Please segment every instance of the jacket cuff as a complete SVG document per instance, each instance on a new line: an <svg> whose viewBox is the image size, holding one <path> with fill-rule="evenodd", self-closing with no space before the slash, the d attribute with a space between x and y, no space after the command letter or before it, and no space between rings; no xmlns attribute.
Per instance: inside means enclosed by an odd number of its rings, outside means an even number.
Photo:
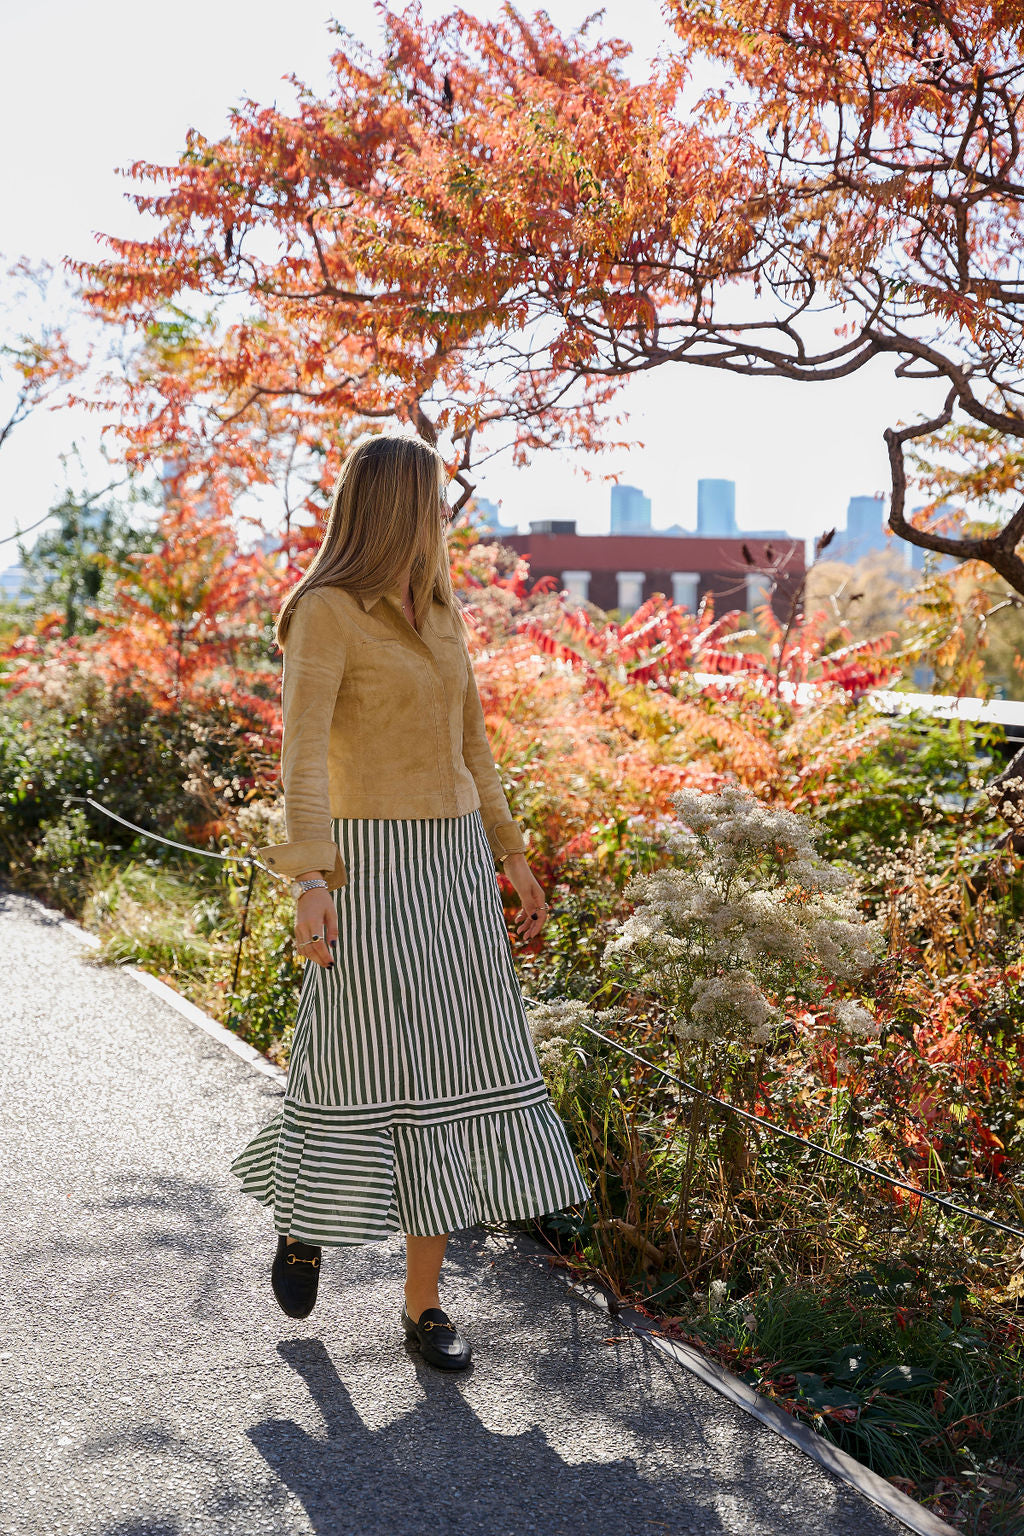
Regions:
<svg viewBox="0 0 1024 1536"><path fill-rule="evenodd" d="M497 822L485 828L489 844L496 860L500 861L503 855L519 852L526 853L526 843L522 827L518 821L513 819Z"/></svg>
<svg viewBox="0 0 1024 1536"><path fill-rule="evenodd" d="M348 883L347 872L340 848L331 840L311 839L256 848L257 854L269 871L293 880L312 870L320 869L324 874L329 889L336 889Z"/></svg>

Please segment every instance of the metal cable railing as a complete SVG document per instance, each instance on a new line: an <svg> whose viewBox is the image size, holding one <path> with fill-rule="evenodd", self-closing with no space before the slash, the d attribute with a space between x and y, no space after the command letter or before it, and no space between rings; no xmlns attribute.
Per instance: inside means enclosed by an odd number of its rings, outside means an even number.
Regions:
<svg viewBox="0 0 1024 1536"><path fill-rule="evenodd" d="M694 1097L716 1105L762 1129L792 1140L823 1156L968 1219L983 1223L995 1229L1024 1240L1024 1230L1000 1221L996 1218L956 1204L948 1196L921 1189L871 1166L849 1158L763 1117L756 1115L693 1085L656 1063L651 1061L620 1042L585 1023L574 1025L665 1078ZM537 1000L526 998L527 1002L536 1005Z"/></svg>
<svg viewBox="0 0 1024 1536"><path fill-rule="evenodd" d="M140 835L197 856L248 864L250 869L245 899L242 908L240 926L232 982L232 993L236 991L244 940L246 936L250 901L257 871L264 867L253 854L231 854L218 851L200 849L163 836L141 827L107 808L90 796L68 795L64 797L67 802L84 803Z"/></svg>
<svg viewBox="0 0 1024 1536"><path fill-rule="evenodd" d="M263 868L259 861L253 854L233 854L201 849L165 837L135 824L119 815L89 796L67 795L64 801L88 804L105 815L143 836L196 855L209 858L254 864L258 867Z"/></svg>
<svg viewBox="0 0 1024 1536"><path fill-rule="evenodd" d="M1024 1241L1024 1230L958 1204L947 1195L925 1190L864 1163L859 1162L699 1088L593 1027L580 1022L577 1027L681 1088L691 1096L712 1103L768 1132L789 1139L824 1157L932 1204L957 1216L980 1223ZM162 836L129 821L89 796L65 796L66 800L85 803L140 835L195 855L250 864L250 873L236 958L232 990L236 988L242 944L244 939L251 892L257 870L265 868L253 854L229 854L196 848ZM539 1000L523 995L527 1005L540 1006Z"/></svg>

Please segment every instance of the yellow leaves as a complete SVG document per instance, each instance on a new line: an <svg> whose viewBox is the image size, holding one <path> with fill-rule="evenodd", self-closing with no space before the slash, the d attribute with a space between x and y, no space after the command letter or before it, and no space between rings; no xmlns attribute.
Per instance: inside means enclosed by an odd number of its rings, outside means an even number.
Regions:
<svg viewBox="0 0 1024 1536"><path fill-rule="evenodd" d="M951 636L935 650L935 663L937 667L946 668L952 665L959 654L960 646L955 636Z"/></svg>

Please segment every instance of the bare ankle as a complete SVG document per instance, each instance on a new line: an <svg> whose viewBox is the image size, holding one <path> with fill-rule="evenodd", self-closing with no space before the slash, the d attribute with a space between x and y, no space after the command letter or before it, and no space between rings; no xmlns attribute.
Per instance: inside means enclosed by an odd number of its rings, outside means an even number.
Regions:
<svg viewBox="0 0 1024 1536"><path fill-rule="evenodd" d="M416 1322L427 1309L440 1307L440 1300L438 1292L412 1292L406 1287L405 1294L406 1309L409 1316Z"/></svg>

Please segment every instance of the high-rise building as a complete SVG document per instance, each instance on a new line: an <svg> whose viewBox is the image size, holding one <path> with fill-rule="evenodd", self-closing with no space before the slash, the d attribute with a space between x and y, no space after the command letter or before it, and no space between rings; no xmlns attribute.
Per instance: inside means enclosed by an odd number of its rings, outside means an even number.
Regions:
<svg viewBox="0 0 1024 1536"><path fill-rule="evenodd" d="M651 501L639 488L628 485L614 485L611 490L610 534L645 533L651 531Z"/></svg>
<svg viewBox="0 0 1024 1536"><path fill-rule="evenodd" d="M24 567L19 563L8 565L0 574L0 596L5 601L19 601L23 595L26 573Z"/></svg>
<svg viewBox="0 0 1024 1536"><path fill-rule="evenodd" d="M848 504L845 530L840 531L826 553L826 557L852 563L873 552L893 550L899 553L908 567L916 571L923 571L926 552L923 548L898 537L892 537L887 531L888 505L885 496L851 496ZM958 563L952 556L932 555L932 567L942 571L949 570ZM921 507L911 509L911 517L922 511Z"/></svg>
<svg viewBox="0 0 1024 1536"><path fill-rule="evenodd" d="M735 517L735 482L730 480L702 478L698 480L697 536L706 537L734 537L738 533Z"/></svg>
<svg viewBox="0 0 1024 1536"><path fill-rule="evenodd" d="M884 551L891 547L891 541L885 530L886 520L886 498L879 496L851 496L848 503L845 530L839 532L828 552L831 557L852 564L873 551Z"/></svg>

